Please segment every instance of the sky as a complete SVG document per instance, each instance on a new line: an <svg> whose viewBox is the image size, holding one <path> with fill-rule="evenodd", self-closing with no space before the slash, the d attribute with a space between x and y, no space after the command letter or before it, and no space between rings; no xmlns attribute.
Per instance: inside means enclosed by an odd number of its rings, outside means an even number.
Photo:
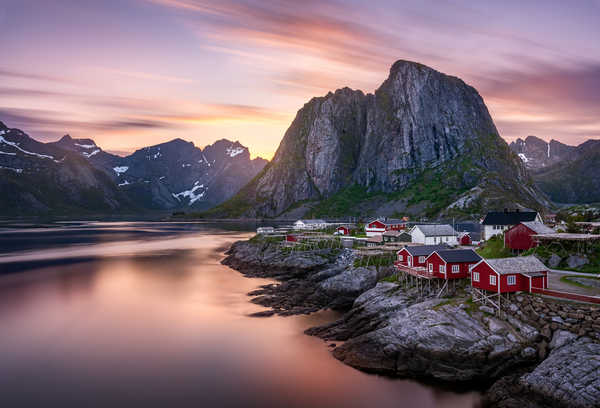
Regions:
<svg viewBox="0 0 600 408"><path fill-rule="evenodd" d="M40 141L53 141L67 133L74 137L92 138L105 150L124 153L179 137L202 147L224 137L248 146L253 156L272 157L295 114L311 98L345 86L373 93L388 75L390 66L398 59L413 60L458 77L473 86L481 93L502 137L509 141L531 135L575 145L600 134L600 0L546 1L356 0L240 0L1 0L0 7L0 120L10 127L18 127Z"/></svg>

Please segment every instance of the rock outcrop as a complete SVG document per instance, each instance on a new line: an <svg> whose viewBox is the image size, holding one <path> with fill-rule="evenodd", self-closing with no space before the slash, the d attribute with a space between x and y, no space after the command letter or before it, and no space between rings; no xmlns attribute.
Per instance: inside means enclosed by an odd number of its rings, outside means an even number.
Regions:
<svg viewBox="0 0 600 408"><path fill-rule="evenodd" d="M371 95L345 88L311 100L300 110L285 135L271 163L231 201L217 208L212 214L235 216L278 216L303 202L321 203L327 200L333 200L347 189L358 185L364 197L371 193L395 194L400 196L384 198L377 206L384 208L389 200L409 203L415 194L400 195L419 177L438 191L437 197L428 200L447 205L460 198L462 194L480 185L484 193L469 202L470 207L483 205L542 207L540 199L520 160L500 137L485 105L477 91L457 78L446 75L423 65L407 61L398 61L391 68L389 78Z"/></svg>

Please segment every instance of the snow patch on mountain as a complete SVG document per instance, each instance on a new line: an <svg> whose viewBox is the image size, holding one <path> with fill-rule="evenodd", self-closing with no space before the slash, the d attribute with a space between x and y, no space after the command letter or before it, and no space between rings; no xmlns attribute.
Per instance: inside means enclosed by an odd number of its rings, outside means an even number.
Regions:
<svg viewBox="0 0 600 408"><path fill-rule="evenodd" d="M245 150L245 149L241 147L237 147L231 146L230 147L226 149L226 153L231 157L234 157L244 152Z"/></svg>
<svg viewBox="0 0 600 408"><path fill-rule="evenodd" d="M98 147L94 144L82 144L74 143L74 145L85 149L90 149Z"/></svg>
<svg viewBox="0 0 600 408"><path fill-rule="evenodd" d="M8 141L0 135L0 144L4 143L5 144L11 146L24 153L28 155L36 156L40 158L50 159L54 159L54 157L49 155L45 155L27 151L21 148L18 143Z"/></svg>
<svg viewBox="0 0 600 408"><path fill-rule="evenodd" d="M131 184L132 183L130 183L126 180L123 182L118 184L119 187Z"/></svg>
<svg viewBox="0 0 600 408"><path fill-rule="evenodd" d="M172 196L181 202L181 198L189 198L189 204L190 206L195 202L201 198L206 194L206 190L199 192L201 193L195 193L199 190L204 188L204 184L199 185L195 183L194 187L190 190L186 190L176 194L172 192Z"/></svg>
<svg viewBox="0 0 600 408"><path fill-rule="evenodd" d="M87 158L89 158L100 152L100 149L97 149L93 151L88 153L89 152L82 152L82 155Z"/></svg>
<svg viewBox="0 0 600 408"><path fill-rule="evenodd" d="M9 155L15 156L16 154L17 153L11 152L6 152L0 151L0 154Z"/></svg>
<svg viewBox="0 0 600 408"><path fill-rule="evenodd" d="M129 168L128 166L117 166L119 167L114 167L113 170L119 175L126 172Z"/></svg>
<svg viewBox="0 0 600 408"><path fill-rule="evenodd" d="M524 155L526 154L520 153L518 155L524 163L526 163L530 160Z"/></svg>

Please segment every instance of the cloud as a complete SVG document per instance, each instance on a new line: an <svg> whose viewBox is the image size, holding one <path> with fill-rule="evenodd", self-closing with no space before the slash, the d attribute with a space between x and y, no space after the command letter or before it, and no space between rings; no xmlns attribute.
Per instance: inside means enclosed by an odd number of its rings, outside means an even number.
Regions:
<svg viewBox="0 0 600 408"><path fill-rule="evenodd" d="M197 81L193 79L180 77L147 72L139 71L129 71L110 68L104 67L94 67L94 69L108 73L132 78L153 81L171 82L178 83L193 83Z"/></svg>
<svg viewBox="0 0 600 408"><path fill-rule="evenodd" d="M74 81L64 78L56 76L38 74L16 71L0 67L0 77L3 77L17 79L21 79L52 82L65 83L73 83Z"/></svg>

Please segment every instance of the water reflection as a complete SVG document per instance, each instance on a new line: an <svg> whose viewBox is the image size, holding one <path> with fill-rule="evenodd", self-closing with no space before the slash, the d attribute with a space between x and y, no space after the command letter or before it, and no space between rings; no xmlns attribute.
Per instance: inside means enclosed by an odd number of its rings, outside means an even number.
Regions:
<svg viewBox="0 0 600 408"><path fill-rule="evenodd" d="M325 312L309 316L253 318L247 316L263 308L249 302L246 293L269 280L248 279L218 263L223 255L218 251L247 233L195 232L158 239L112 242L66 248L13 253L2 258L24 261L32 257L40 261L93 256L95 260L57 266L39 267L23 273L0 276L0 393L4 406L129 406L133 405L158 406L249 407L259 406L322 407L472 407L478 398L474 395L446 393L408 381L392 380L365 374L343 365L331 357L325 343L302 333L305 328L334 319L334 313Z"/></svg>

